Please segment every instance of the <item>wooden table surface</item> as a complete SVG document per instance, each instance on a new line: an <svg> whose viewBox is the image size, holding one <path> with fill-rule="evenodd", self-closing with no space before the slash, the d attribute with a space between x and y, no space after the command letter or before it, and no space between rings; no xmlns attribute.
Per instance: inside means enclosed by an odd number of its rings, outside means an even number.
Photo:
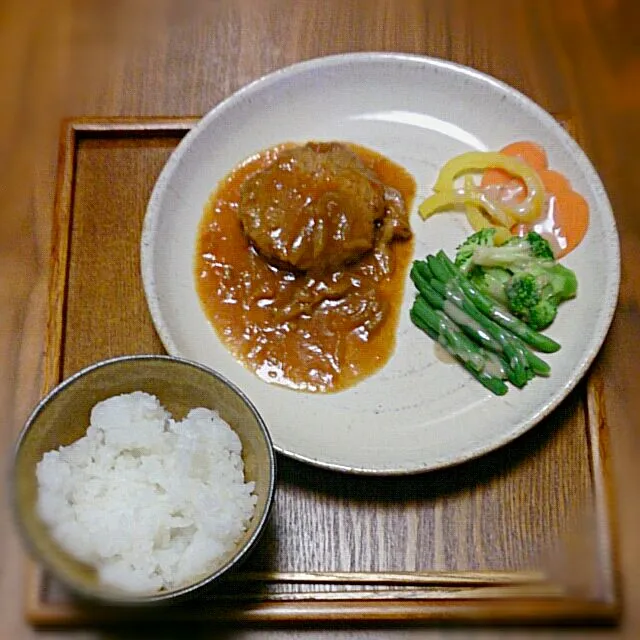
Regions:
<svg viewBox="0 0 640 640"><path fill-rule="evenodd" d="M571 114L579 128L583 145L607 187L619 229L623 262L619 308L598 362L605 376L618 507L624 612L620 628L589 633L589 637L640 637L640 505L635 492L640 483L640 442L638 378L640 371L640 229L636 193L640 162L640 5L634 0L527 0L484 2L473 0L302 0L248 0L207 2L64 0L4 1L0 10L0 76L4 93L0 105L0 162L2 166L0 253L0 401L5 419L0 432L0 452L4 468L13 439L40 392L47 299L51 216L55 184L58 124L61 116L199 115L244 84L272 70L303 59L346 51L383 50L427 54L473 66L513 85L553 113ZM23 553L3 499L0 521L0 637L121 637L112 631L35 632L24 623L22 603ZM532 637L533 630L351 629L337 632L320 629L271 629L227 630L217 633L207 624L193 633L199 637L480 637ZM535 636L556 637L549 629L536 631ZM565 635L583 637L584 631L572 631Z"/></svg>

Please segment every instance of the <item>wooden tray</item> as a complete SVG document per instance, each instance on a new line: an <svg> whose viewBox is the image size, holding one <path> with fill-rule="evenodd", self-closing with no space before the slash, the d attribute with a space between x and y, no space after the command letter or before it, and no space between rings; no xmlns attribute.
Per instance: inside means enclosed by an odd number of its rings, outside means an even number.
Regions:
<svg viewBox="0 0 640 640"><path fill-rule="evenodd" d="M278 489L272 520L264 539L242 571L231 577L221 592L187 605L145 613L84 606L73 599L58 582L34 564L28 564L26 615L36 625L70 625L138 618L256 621L437 621L509 623L614 622L620 613L603 388L593 371L552 416L513 443L478 460L451 469L405 478L365 478L328 472L280 457ZM45 371L45 391L80 368L99 359L122 354L163 352L145 304L139 270L139 243L141 224L151 189L168 156L196 119L78 120L65 123L60 152L59 179L53 231L52 277Z"/></svg>

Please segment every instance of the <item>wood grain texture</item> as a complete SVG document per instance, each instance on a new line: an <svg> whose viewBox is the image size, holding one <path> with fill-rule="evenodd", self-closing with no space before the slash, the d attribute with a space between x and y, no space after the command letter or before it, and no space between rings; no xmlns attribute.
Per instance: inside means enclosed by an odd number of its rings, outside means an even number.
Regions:
<svg viewBox="0 0 640 640"><path fill-rule="evenodd" d="M180 613L179 618L263 621L347 619L394 620L401 604L407 620L468 620L474 607L458 608L458 601L475 601L478 619L504 622L527 611L526 620L614 620L619 607L607 491L604 398L596 376L580 386L553 416L510 446L453 469L404 478L373 478L345 476L281 458L275 507L266 535L241 572L220 593ZM141 226L150 191L166 159L193 121L113 118L69 121L63 126L53 236L60 239L52 248L52 273L44 391L96 360L128 353L163 352L147 310L139 273L139 250ZM55 581L30 562L26 616L38 626L141 618L137 613L82 607ZM571 533L581 549L579 580L570 562L550 579L548 554ZM574 532L572 524L578 516L592 520L597 527ZM566 603L566 617L556 599ZM165 615L177 620L176 610Z"/></svg>
<svg viewBox="0 0 640 640"><path fill-rule="evenodd" d="M8 453L15 434L41 392L57 144L59 118L66 115L198 115L248 81L280 66L317 55L356 50L395 50L430 54L474 66L518 87L552 112L570 112L579 122L582 143L607 185L621 236L623 265L620 303L610 334L595 366L604 379L621 534L620 558L626 607L621 629L589 633L589 637L637 637L640 633L640 504L635 493L640 481L638 365L640 358L640 262L640 223L637 214L636 182L640 169L640 60L638 3L633 0L524 0L520 2L457 0L384 1L292 0L189 2L156 1L151 12L148 2L81 2L38 0L29 3L7 0L2 5L0 76L5 87L0 124L2 159L10 158L0 191L3 231L0 235L0 352L2 359L0 394L6 421L0 433L0 451ZM4 505L0 526L0 598L4 637L32 637L22 613L22 552ZM530 631L418 631L396 630L395 637L531 637ZM219 633L233 638L314 638L322 635L312 629L246 630L234 629ZM326 631L326 637L392 637L392 631ZM447 522L447 484L441 480L442 505L434 514L434 522ZM219 636L209 624L192 628L191 637ZM420 536L427 524L416 519L403 535ZM445 540L437 538L435 554L443 557ZM514 544L503 539L493 551ZM171 637L172 629L162 626L162 637ZM466 481L451 484L463 492ZM585 637L581 630L563 637ZM560 487L561 500L572 502ZM51 631L44 637L67 637ZM80 637L98 637L89 631Z"/></svg>

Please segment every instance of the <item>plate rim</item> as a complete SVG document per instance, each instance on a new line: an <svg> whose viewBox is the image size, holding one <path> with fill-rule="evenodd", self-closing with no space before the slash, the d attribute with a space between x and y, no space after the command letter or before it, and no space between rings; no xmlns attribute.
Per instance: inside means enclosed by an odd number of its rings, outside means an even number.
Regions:
<svg viewBox="0 0 640 640"><path fill-rule="evenodd" d="M313 466L338 472L367 476L394 476L413 475L451 467L479 458L512 442L541 422L561 404L584 377L603 345L611 326L618 304L621 274L620 239L610 200L601 178L585 151L549 112L520 90L486 73L459 63L431 56L398 52L365 51L335 54L311 58L282 67L262 75L244 85L220 101L204 114L176 146L158 176L148 201L142 227L140 264L144 294L154 326L167 352L173 356L184 357L173 341L158 304L150 240L157 227L161 201L168 182L194 140L222 113L253 93L278 82L285 78L321 68L369 62L388 61L413 64L442 69L478 80L508 94L529 108L539 121L548 125L560 136L579 165L587 169L592 186L606 206L611 230L616 242L611 244L613 262L607 270L611 285L608 291L606 312L600 325L592 336L593 346L576 363L574 374L549 397L532 416L484 446L476 446L474 450L427 465L399 466L397 462L388 467L351 465L322 460L290 450L273 442L275 450L288 457Z"/></svg>

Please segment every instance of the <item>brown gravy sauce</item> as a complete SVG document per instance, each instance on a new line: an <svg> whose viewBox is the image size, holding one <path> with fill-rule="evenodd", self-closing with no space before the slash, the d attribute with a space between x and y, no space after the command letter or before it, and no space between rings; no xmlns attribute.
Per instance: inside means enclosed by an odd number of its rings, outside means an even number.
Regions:
<svg viewBox="0 0 640 640"><path fill-rule="evenodd" d="M347 388L381 368L393 353L406 272L413 253L413 240L394 241L387 248L390 273L380 268L380 256L371 251L356 263L317 278L277 268L267 263L254 249L242 231L237 214L241 185L248 176L272 163L281 151L294 145L287 143L258 153L238 165L216 188L205 208L198 232L195 260L196 287L204 311L220 339L241 362L265 381L308 392L332 392ZM413 177L400 166L371 150L349 143L350 148L374 171L383 183L399 190L409 212L417 189ZM313 304L313 292L328 288L332 292L318 304Z"/></svg>

